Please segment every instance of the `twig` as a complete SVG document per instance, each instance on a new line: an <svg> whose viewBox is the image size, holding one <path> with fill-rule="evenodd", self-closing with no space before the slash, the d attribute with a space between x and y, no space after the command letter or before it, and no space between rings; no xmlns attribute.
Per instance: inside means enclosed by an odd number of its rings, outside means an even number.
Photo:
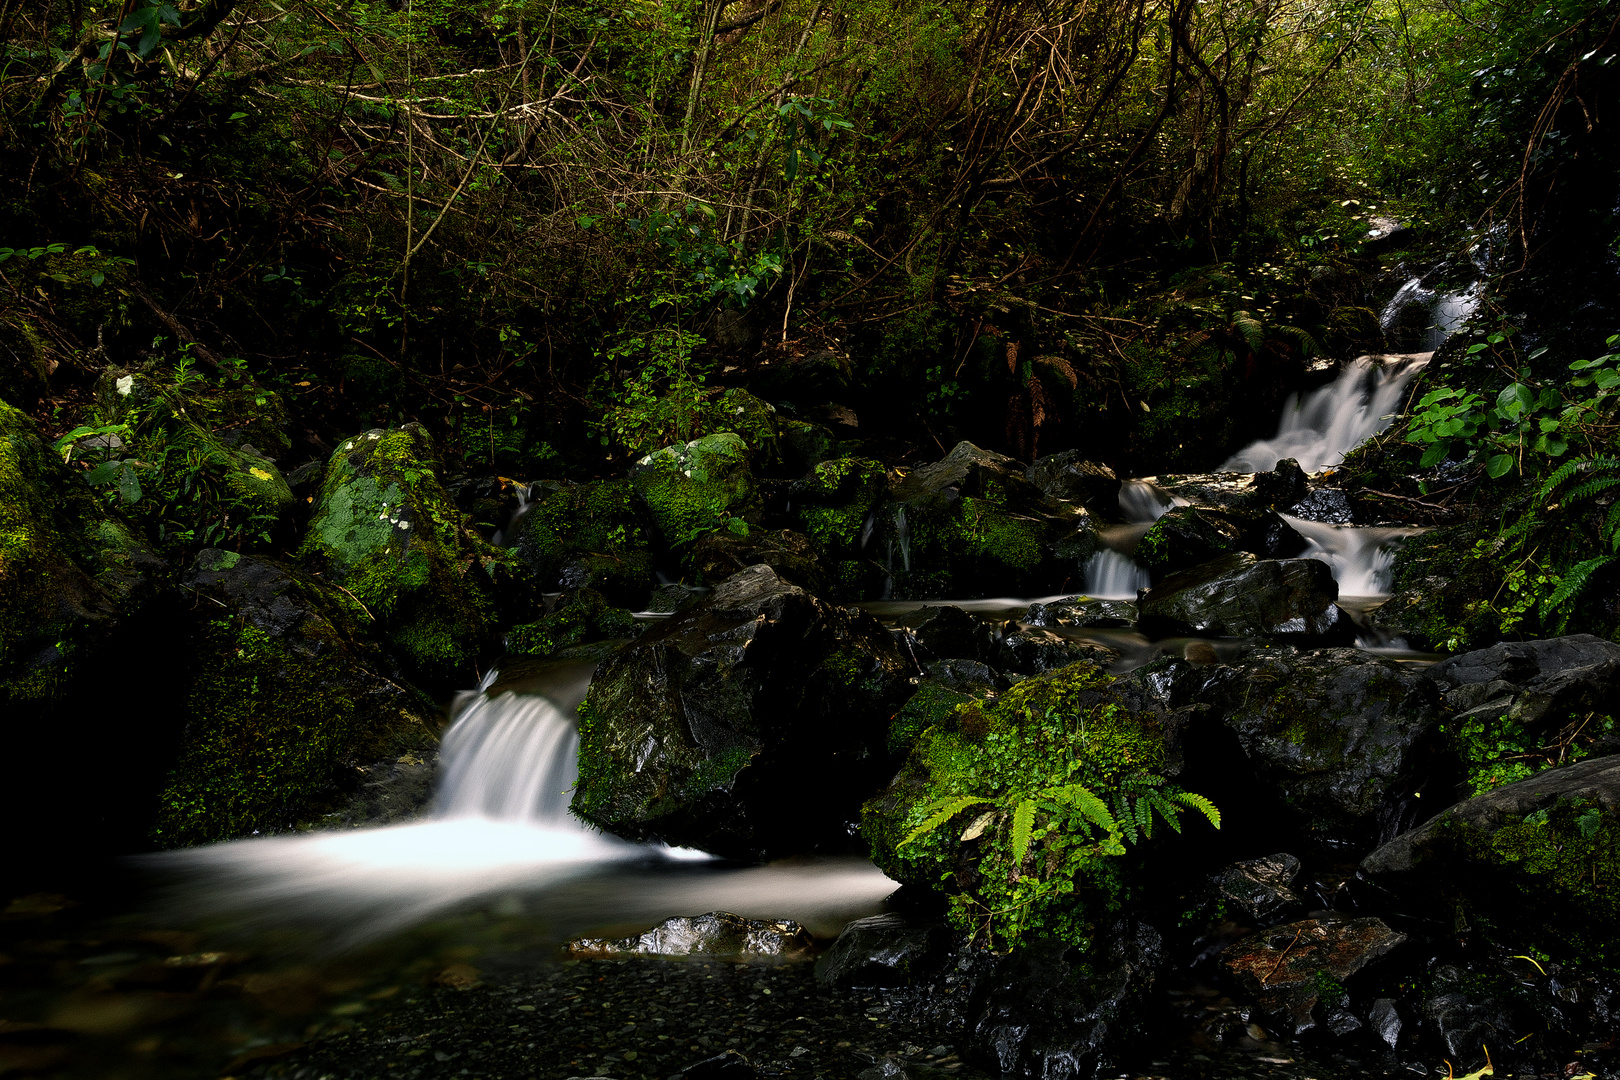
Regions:
<svg viewBox="0 0 1620 1080"><path fill-rule="evenodd" d="M1383 492L1368 488L1361 488L1355 494L1360 495L1371 495L1406 502L1415 505L1447 513L1451 512L1448 507L1397 494Z"/></svg>
<svg viewBox="0 0 1620 1080"><path fill-rule="evenodd" d="M1260 985L1265 986L1269 979L1281 965L1283 961L1302 935L1304 927L1301 927L1296 933L1294 939L1290 943L1283 951L1276 962L1264 978L1262 978Z"/></svg>

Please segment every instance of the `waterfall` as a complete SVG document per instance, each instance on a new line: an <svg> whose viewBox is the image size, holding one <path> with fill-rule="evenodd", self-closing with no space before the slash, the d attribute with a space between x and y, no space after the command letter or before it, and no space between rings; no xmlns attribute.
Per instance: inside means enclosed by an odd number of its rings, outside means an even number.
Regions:
<svg viewBox="0 0 1620 1080"><path fill-rule="evenodd" d="M1397 527L1357 527L1333 525L1282 515L1285 521L1307 540L1308 546L1303 556L1326 562L1331 567L1343 597L1375 598L1386 596L1390 591L1395 548L1407 537L1420 533L1421 529Z"/></svg>
<svg viewBox="0 0 1620 1080"><path fill-rule="evenodd" d="M1418 353L1385 358L1361 357L1349 363L1336 381L1304 396L1292 395L1285 405L1277 434L1269 440L1259 440L1233 455L1218 470L1224 472L1269 472L1283 458L1294 458L1308 474L1338 465L1352 448L1384 429L1401 406L1404 393L1411 379L1429 360L1431 353Z"/></svg>
<svg viewBox="0 0 1620 1080"><path fill-rule="evenodd" d="M1084 568L1084 595L1101 599L1136 599L1139 590L1147 587L1150 583L1149 572L1128 555L1108 548L1100 548L1086 562Z"/></svg>
<svg viewBox="0 0 1620 1080"><path fill-rule="evenodd" d="M1127 522L1137 523L1152 522L1176 505L1176 499L1150 482L1143 480L1124 480L1116 500L1121 512Z"/></svg>

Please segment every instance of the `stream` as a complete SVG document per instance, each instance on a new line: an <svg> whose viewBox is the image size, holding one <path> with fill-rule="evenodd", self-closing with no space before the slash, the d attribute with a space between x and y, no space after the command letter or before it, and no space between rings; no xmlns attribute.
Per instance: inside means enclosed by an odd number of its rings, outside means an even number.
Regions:
<svg viewBox="0 0 1620 1080"><path fill-rule="evenodd" d="M578 740L573 716L589 685L592 664L562 661L489 676L480 688L460 695L442 745L438 784L429 814L405 825L263 837L136 857L114 869L92 904L49 892L18 899L3 918L3 1022L41 1032L28 1057L0 1060L0 1072L29 1071L74 1078L218 1076L222 1060L244 1064L320 1034L346 1030L412 987L546 967L570 937L635 932L666 917L722 910L753 918L797 920L826 942L850 920L879 912L896 885L859 856L800 858L762 866L738 864L692 850L623 841L584 826L567 811ZM1289 455L1313 473L1332 466L1351 448L1386 425L1426 355L1350 363L1335 382L1289 403L1276 434L1232 455L1226 470L1267 470ZM1415 530L1394 527L1357 528L1289 517L1313 557L1329 564L1352 615L1376 605L1388 590L1392 548ZM1129 554L1149 525L1177 501L1150 477L1124 482L1118 500L1125 523L1101 530L1106 545L1084 568L1087 596L1133 600L1150 579ZM1061 631L1118 650L1120 671L1181 651L1186 640L1151 640L1132 629ZM1045 596L955 602L981 619L1018 621ZM862 605L887 622L923 606L917 601L881 601ZM1417 662L1432 659L1394 642L1364 638L1357 644Z"/></svg>

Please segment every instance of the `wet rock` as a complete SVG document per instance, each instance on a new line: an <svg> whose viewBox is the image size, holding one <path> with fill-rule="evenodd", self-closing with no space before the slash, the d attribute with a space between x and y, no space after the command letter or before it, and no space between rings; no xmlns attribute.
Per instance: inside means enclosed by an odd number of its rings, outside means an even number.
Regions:
<svg viewBox="0 0 1620 1080"><path fill-rule="evenodd" d="M837 438L830 429L822 425L784 417L778 414L779 442L785 471L792 475L801 475L818 464L838 457Z"/></svg>
<svg viewBox="0 0 1620 1080"><path fill-rule="evenodd" d="M719 1054L692 1064L676 1075L677 1080L753 1080L758 1074L754 1065L742 1054L734 1050L728 1050Z"/></svg>
<svg viewBox="0 0 1620 1080"><path fill-rule="evenodd" d="M1265 787L1276 792L1309 829L1328 836L1358 839L1376 830L1391 812L1401 792L1426 773L1440 755L1434 739L1440 719L1438 695L1432 681L1394 661L1351 648L1312 650L1267 646L1219 665L1201 666L1175 660L1148 665L1128 677L1159 696L1168 708L1203 706L1200 723L1217 720L1236 736L1241 750Z"/></svg>
<svg viewBox="0 0 1620 1080"><path fill-rule="evenodd" d="M830 596L832 583L814 548L803 534L786 529L772 531L750 527L746 536L728 532L716 532L703 537L694 545L689 562L699 581L711 585L724 581L749 566L764 565L771 567L778 576L797 585L818 596Z"/></svg>
<svg viewBox="0 0 1620 1080"><path fill-rule="evenodd" d="M1164 492L1188 505L1229 510L1252 515L1285 508L1305 497L1309 489L1309 479L1293 458L1284 458L1270 472L1252 473L1164 474L1149 479Z"/></svg>
<svg viewBox="0 0 1620 1080"><path fill-rule="evenodd" d="M673 917L641 934L619 939L579 938L568 943L570 956L691 956L786 960L804 957L815 946L812 937L800 924L789 920L767 921L747 919L727 912L714 912L692 917Z"/></svg>
<svg viewBox="0 0 1620 1080"><path fill-rule="evenodd" d="M1139 625L1153 637L1184 634L1291 637L1329 642L1354 640L1354 627L1348 616L1337 607L1338 588L1328 564L1312 559L1263 560L1244 552L1236 552L1164 578L1141 597Z"/></svg>
<svg viewBox="0 0 1620 1080"><path fill-rule="evenodd" d="M646 601L653 579L649 549L651 534L644 524L633 486L624 479L580 484L558 484L542 492L507 530L507 542L545 592L589 587L598 590L614 604L636 609Z"/></svg>
<svg viewBox="0 0 1620 1080"><path fill-rule="evenodd" d="M1103 667L1119 660L1118 652L1100 646L1067 639L1048 630L1037 628L1023 628L1008 623L1006 632L996 640L989 661L1000 671L1032 675L1054 671L1078 662L1087 662Z"/></svg>
<svg viewBox="0 0 1620 1080"><path fill-rule="evenodd" d="M1484 1064L1486 1047L1512 1045L1520 1026L1516 1024L1512 1009L1502 1002L1490 999L1474 1000L1467 994L1459 992L1437 994L1424 1002L1424 1016L1444 1045L1448 1054L1458 1065L1471 1070Z"/></svg>
<svg viewBox="0 0 1620 1080"><path fill-rule="evenodd" d="M322 828L375 828L409 821L423 816L431 807L439 758L438 750L426 746L417 750L354 767L354 775L340 777L350 785L356 785L350 793L337 799L334 807L317 821Z"/></svg>
<svg viewBox="0 0 1620 1080"><path fill-rule="evenodd" d="M1341 489L1323 486L1314 488L1296 503L1285 508L1284 512L1291 516L1309 521L1338 525L1352 524L1356 519L1356 509L1348 494Z"/></svg>
<svg viewBox="0 0 1620 1080"><path fill-rule="evenodd" d="M295 568L257 557L205 548L181 585L194 599L196 626L188 646L183 734L161 796L152 836L161 846L176 846L283 829L322 813L370 777L352 763L418 757L436 745L437 716L429 700L408 685L391 659L367 639L367 617L356 600Z"/></svg>
<svg viewBox="0 0 1620 1080"><path fill-rule="evenodd" d="M1023 621L1037 627L1090 628L1128 628L1137 622L1137 606L1133 601L1098 599L1083 597L1069 597L1058 601L1032 604Z"/></svg>
<svg viewBox="0 0 1620 1080"><path fill-rule="evenodd" d="M1083 564L1096 550L1097 540L1089 516L1070 505L1050 500L1025 478L1023 467L1014 460L963 441L942 460L916 469L892 487L889 500L874 513L870 552L883 558L892 579L895 598L927 599L1048 593L1077 585L1083 578Z"/></svg>
<svg viewBox="0 0 1620 1080"><path fill-rule="evenodd" d="M1263 925L1272 924L1302 908L1301 899L1292 887L1300 872L1301 865L1298 859L1286 853L1279 853L1265 858L1238 862L1226 867L1214 877L1213 883L1217 893L1242 911L1253 924Z"/></svg>
<svg viewBox="0 0 1620 1080"><path fill-rule="evenodd" d="M435 448L426 430L415 423L400 428L372 430L343 442L330 458L299 557L304 566L347 590L374 621L374 627L417 677L441 686L469 678L471 665L495 624L493 567L512 559L476 533L439 484Z"/></svg>
<svg viewBox="0 0 1620 1080"><path fill-rule="evenodd" d="M756 519L756 487L750 467L748 446L738 434L726 432L658 450L637 462L630 478L657 536L670 547L688 544L708 532L727 527L729 520Z"/></svg>
<svg viewBox="0 0 1620 1080"><path fill-rule="evenodd" d="M915 922L900 914L890 912L850 922L832 946L816 963L816 979L823 984L838 987L891 987L912 985L932 975L945 962L951 939L949 928L940 922Z"/></svg>
<svg viewBox="0 0 1620 1080"><path fill-rule="evenodd" d="M980 991L983 1003L970 1014L963 1057L1003 1075L1042 1077L1097 1076L1122 1055L1133 1051L1143 1023L1144 1003L1164 962L1161 936L1149 926L1124 920L1101 935L1093 956L1060 943L1039 945L1013 954Z"/></svg>
<svg viewBox="0 0 1620 1080"><path fill-rule="evenodd" d="M1568 955L1575 951L1601 949L1613 942L1620 915L1620 763L1619 755L1592 759L1545 771L1451 806L1418 827L1385 843L1361 861L1360 874L1409 903L1479 929L1506 946L1539 945ZM1486 880L1490 888L1475 887Z"/></svg>
<svg viewBox="0 0 1620 1080"><path fill-rule="evenodd" d="M885 743L888 719L905 700L915 668L881 624L865 613L837 608L780 579L767 565L742 570L701 601L655 625L601 667L581 711L580 774L573 801L574 812L622 836L663 841L734 855L786 854L824 844L848 843L845 828L865 793L878 787L890 765Z"/></svg>
<svg viewBox="0 0 1620 1080"><path fill-rule="evenodd" d="M1108 466L1083 459L1079 451L1072 450L1036 459L1025 472L1026 478L1047 496L1081 505L1100 520L1119 520L1118 497L1121 485L1120 480Z"/></svg>
<svg viewBox="0 0 1620 1080"><path fill-rule="evenodd" d="M1493 527L1473 522L1437 529L1411 537L1398 546L1393 557L1391 596L1368 616L1369 625L1380 633L1403 639L1413 648L1456 652L1468 650L1473 642L1489 643L1502 638L1500 614L1489 601L1501 587L1501 575L1493 560L1476 557L1475 543L1494 534Z"/></svg>
<svg viewBox="0 0 1620 1080"><path fill-rule="evenodd" d="M1234 943L1222 954L1221 961L1242 987L1276 1022L1284 1024L1295 1034L1316 1026L1319 1001L1326 1006L1325 1014L1343 998L1342 982L1401 945L1407 938L1374 917L1349 920L1311 919L1279 926ZM1323 1001L1325 995L1336 998L1330 1002Z"/></svg>
<svg viewBox="0 0 1620 1080"><path fill-rule="evenodd" d="M1368 1020L1375 1034L1393 1050L1397 1047L1403 1026L1403 1022L1395 1000L1391 998L1379 998L1374 1001L1368 1012Z"/></svg>
<svg viewBox="0 0 1620 1080"><path fill-rule="evenodd" d="M507 652L535 656L550 656L564 649L603 640L633 637L639 632L641 626L630 612L610 605L602 594L588 587L561 594L551 612L536 621L517 626L507 633Z"/></svg>
<svg viewBox="0 0 1620 1080"><path fill-rule="evenodd" d="M981 659L987 656L994 644L994 635L985 625L962 609L951 605L934 605L921 608L896 619L896 630L909 635L915 655L921 663L947 659Z"/></svg>
<svg viewBox="0 0 1620 1080"><path fill-rule="evenodd" d="M1169 573L1189 568L1231 552L1245 551L1268 558L1290 558L1302 552L1307 545L1303 538L1271 510L1254 511L1178 505L1155 521L1137 544L1132 557L1157 573Z"/></svg>
<svg viewBox="0 0 1620 1080"><path fill-rule="evenodd" d="M942 660L924 665L924 676L957 690L980 696L980 691L997 684L996 673L983 663L967 660Z"/></svg>
<svg viewBox="0 0 1620 1080"><path fill-rule="evenodd" d="M673 613L684 609L708 594L711 590L707 588L690 586L679 583L664 583L653 588L644 610L659 613Z"/></svg>

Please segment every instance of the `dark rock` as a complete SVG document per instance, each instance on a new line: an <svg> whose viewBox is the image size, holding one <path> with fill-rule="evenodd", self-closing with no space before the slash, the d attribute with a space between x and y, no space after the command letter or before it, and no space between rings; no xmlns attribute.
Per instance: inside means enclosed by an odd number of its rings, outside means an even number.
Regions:
<svg viewBox="0 0 1620 1080"><path fill-rule="evenodd" d="M673 917L641 934L619 939L579 938L568 943L570 956L691 956L786 960L804 957L815 946L812 937L800 924L787 920L773 921L751 920L726 912L714 912L692 917Z"/></svg>
<svg viewBox="0 0 1620 1080"><path fill-rule="evenodd" d="M1151 478L1152 482L1163 492L1187 505L1236 511L1252 515L1285 508L1305 497L1309 489L1309 480L1296 461L1290 458L1280 460L1271 472L1252 473L1166 474Z"/></svg>
<svg viewBox="0 0 1620 1080"><path fill-rule="evenodd" d="M986 665L977 661L953 659L938 661L924 665L925 676L953 689L975 694L992 686L996 680L995 673Z"/></svg>
<svg viewBox="0 0 1620 1080"><path fill-rule="evenodd" d="M1476 542L1495 535L1492 527L1472 522L1433 530L1406 539L1394 550L1391 596L1367 617L1370 626L1378 632L1405 640L1413 648L1457 652L1467 651L1473 642L1490 643L1503 637L1499 609L1488 601L1502 588L1501 574L1493 560L1475 555Z"/></svg>
<svg viewBox="0 0 1620 1080"><path fill-rule="evenodd" d="M561 594L552 611L537 621L514 627L507 635L506 643L508 652L536 656L549 656L567 648L603 640L634 637L642 626L629 611L611 606L602 594L589 587Z"/></svg>
<svg viewBox="0 0 1620 1080"><path fill-rule="evenodd" d="M437 718L429 700L408 686L391 659L365 637L366 613L346 594L293 568L264 559L205 548L182 584L195 599L197 626L189 645L184 732L162 794L152 837L165 847L281 830L322 813L370 776L352 763L417 757L436 744Z"/></svg>
<svg viewBox="0 0 1620 1080"><path fill-rule="evenodd" d="M728 1050L690 1065L676 1075L675 1080L753 1080L758 1074L754 1065L738 1051Z"/></svg>
<svg viewBox="0 0 1620 1080"><path fill-rule="evenodd" d="M780 577L818 596L829 595L832 583L814 548L804 535L787 529L771 531L753 528L745 536L727 532L715 532L703 537L693 547L688 562L701 582L711 585L724 581L749 566L767 565Z"/></svg>
<svg viewBox="0 0 1620 1080"><path fill-rule="evenodd" d="M1029 625L1038 627L1091 628L1128 628L1137 622L1137 605L1132 601L1070 597L1058 601L1032 604L1024 619Z"/></svg>
<svg viewBox="0 0 1620 1080"><path fill-rule="evenodd" d="M865 555L867 525L875 508L886 498L888 489L887 473L882 464L872 459L845 457L819 462L791 484L787 492L794 521L807 536L832 577L836 596L859 597L876 593L883 581L882 569Z"/></svg>
<svg viewBox="0 0 1620 1080"><path fill-rule="evenodd" d="M767 565L748 568L720 585L705 599L655 626L601 666L581 711L580 773L573 800L574 812L617 834L739 855L785 854L848 841L843 825L854 818L863 795L879 786L891 765L885 744L888 721L909 692L913 666L881 624L865 613L836 608L781 580Z"/></svg>
<svg viewBox="0 0 1620 1080"><path fill-rule="evenodd" d="M1016 624L1008 624L1009 631L997 639L990 655L990 661L999 670L1029 675L1047 673L1081 661L1103 666L1109 665L1119 660L1119 653L1101 646L1070 640L1042 628L1018 628Z"/></svg>
<svg viewBox="0 0 1620 1080"><path fill-rule="evenodd" d="M536 499L506 529L506 540L540 586L547 591L590 587L599 591L612 603L636 610L645 602L653 580L649 546L652 538L643 520L635 492L628 480L610 480L577 485L557 485L537 493Z"/></svg>
<svg viewBox="0 0 1620 1080"><path fill-rule="evenodd" d="M1192 506L1177 506L1168 511L1153 523L1137 544L1132 557L1156 573L1168 573L1190 568L1227 553L1243 551L1270 558L1291 558L1306 549L1306 541L1272 510L1253 511Z"/></svg>
<svg viewBox="0 0 1620 1080"><path fill-rule="evenodd" d="M1072 450L1036 459L1025 472L1026 478L1047 496L1081 505L1101 520L1116 520L1119 516L1118 497L1121 485L1120 480L1108 466L1082 459L1079 451Z"/></svg>
<svg viewBox="0 0 1620 1080"><path fill-rule="evenodd" d="M926 663L937 660L954 659L985 659L993 645L994 637L983 624L961 608L949 605L935 605L921 608L896 620L896 627L912 638L919 662Z"/></svg>
<svg viewBox="0 0 1620 1080"><path fill-rule="evenodd" d="M1424 1003L1424 1016L1443 1043L1449 1056L1461 1067L1471 1069L1484 1064L1486 1049L1493 1045L1500 1047L1515 1041L1519 1026L1515 1024L1512 1010L1500 1001L1488 999L1481 1001L1471 1000L1468 994L1453 992L1435 995Z"/></svg>
<svg viewBox="0 0 1620 1080"><path fill-rule="evenodd" d="M1393 1050L1397 1047L1403 1026L1402 1020L1394 998L1376 998L1368 1012L1368 1020L1375 1034Z"/></svg>
<svg viewBox="0 0 1620 1080"><path fill-rule="evenodd" d="M1280 853L1264 858L1233 863L1214 876L1213 883L1218 895L1236 905L1254 924L1267 925L1298 911L1302 906L1300 897L1291 889L1300 872L1301 865L1298 859L1286 853Z"/></svg>
<svg viewBox="0 0 1620 1080"><path fill-rule="evenodd" d="M1194 634L1225 636L1272 636L1347 642L1354 639L1354 623L1336 606L1338 588L1328 564L1312 559L1261 560L1245 552L1236 552L1167 577L1141 596L1139 624L1151 636Z"/></svg>
<svg viewBox="0 0 1620 1080"><path fill-rule="evenodd" d="M1040 945L1013 954L980 991L982 1002L969 1017L964 1057L1000 1074L1033 1077L1096 1077L1122 1054L1136 1050L1145 1002L1164 960L1161 936L1148 925L1122 921L1101 934L1094 956L1056 942Z"/></svg>
<svg viewBox="0 0 1620 1080"><path fill-rule="evenodd" d="M1203 718L1217 720L1236 735L1243 752L1266 787L1273 790L1315 831L1358 838L1375 831L1391 812L1400 792L1422 775L1439 754L1434 738L1439 722L1438 694L1431 680L1389 659L1348 648L1314 650L1268 646L1222 665L1200 666L1174 660L1149 665L1128 676L1159 696L1170 709L1204 705Z"/></svg>
<svg viewBox="0 0 1620 1080"><path fill-rule="evenodd" d="M948 953L951 937L948 927L938 922L917 923L897 913L890 912L854 921L847 925L831 948L816 963L816 978L824 984L843 988L880 986L891 987L912 985L933 974L944 962Z"/></svg>
<svg viewBox="0 0 1620 1080"><path fill-rule="evenodd" d="M1415 236L1414 230L1407 224L1383 217L1373 217L1368 220L1369 230L1362 242L1362 250L1368 254L1380 254L1408 246L1413 240Z"/></svg>
<svg viewBox="0 0 1620 1080"><path fill-rule="evenodd" d="M1222 963L1243 988L1269 1015L1296 1034L1317 1025L1313 1013L1327 988L1342 982L1402 944L1407 938L1374 917L1349 920L1311 919L1279 926L1234 943L1221 956Z"/></svg>
<svg viewBox="0 0 1620 1080"><path fill-rule="evenodd" d="M822 349L756 369L751 380L751 389L761 397L774 402L788 401L805 408L819 402L845 400L850 394L854 370L850 357L830 349Z"/></svg>
<svg viewBox="0 0 1620 1080"><path fill-rule="evenodd" d="M1284 512L1294 517L1309 521L1339 525L1350 524L1356 520L1356 509L1348 494L1341 489L1322 486L1313 489L1296 503L1285 508Z"/></svg>
<svg viewBox="0 0 1620 1080"><path fill-rule="evenodd" d="M838 457L837 438L831 430L821 425L799 420L785 418L778 414L779 444L785 470L792 474L802 474L820 463Z"/></svg>
<svg viewBox="0 0 1620 1080"><path fill-rule="evenodd" d="M348 780L359 785L318 820L321 827L375 828L417 819L427 812L432 803L439 758L438 750L426 748L354 767L355 776Z"/></svg>
<svg viewBox="0 0 1620 1080"><path fill-rule="evenodd" d="M1475 925L1506 946L1536 944L1569 953L1612 946L1620 913L1620 756L1607 756L1547 770L1451 806L1417 828L1392 839L1367 856L1359 866L1362 875L1411 904Z"/></svg>
<svg viewBox="0 0 1620 1080"><path fill-rule="evenodd" d="M436 452L427 430L413 423L397 429L372 430L343 442L329 460L314 511L298 555L304 566L343 588L363 606L377 630L417 676L441 687L471 676L472 663L496 624L493 568L513 560L511 554L494 548L474 530L438 482Z"/></svg>
<svg viewBox="0 0 1620 1080"><path fill-rule="evenodd" d="M644 610L659 613L673 613L684 609L708 594L711 590L707 588L690 586L679 583L663 583L653 588Z"/></svg>

